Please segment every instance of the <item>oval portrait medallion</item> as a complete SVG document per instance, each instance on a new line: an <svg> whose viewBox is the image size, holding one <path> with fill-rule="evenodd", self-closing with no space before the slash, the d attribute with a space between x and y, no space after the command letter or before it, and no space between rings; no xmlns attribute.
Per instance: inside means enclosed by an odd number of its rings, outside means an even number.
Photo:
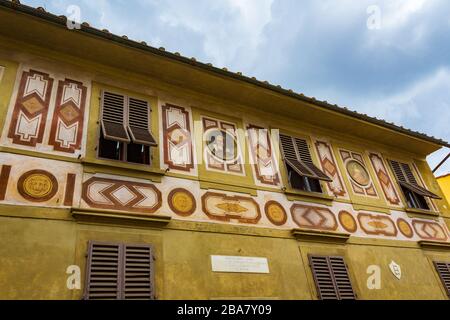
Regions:
<svg viewBox="0 0 450 320"><path fill-rule="evenodd" d="M196 209L196 202L194 196L188 190L180 188L172 190L168 196L168 202L169 206L172 210L172 211L181 216L189 216L193 214Z"/></svg>
<svg viewBox="0 0 450 320"><path fill-rule="evenodd" d="M237 142L235 138L231 133L224 130L214 129L210 129L205 134L205 139L207 150L210 154L219 160L225 162L234 162L238 157L238 147Z"/></svg>
<svg viewBox="0 0 450 320"><path fill-rule="evenodd" d="M23 174L18 181L17 188L19 193L26 199L30 201L37 202L42 202L50 200L57 192L58 188L58 183L55 177L50 173L46 171L42 170L33 170Z"/></svg>
<svg viewBox="0 0 450 320"><path fill-rule="evenodd" d="M370 183L370 178L369 174L364 166L359 162L354 160L351 160L347 163L346 168L348 173L352 180L361 186L368 186Z"/></svg>
<svg viewBox="0 0 450 320"><path fill-rule="evenodd" d="M344 210L340 212L339 211L338 219L339 217L339 221L343 228L348 232L352 233L356 232L358 227L355 218L348 212Z"/></svg>
<svg viewBox="0 0 450 320"><path fill-rule="evenodd" d="M275 201L268 201L265 206L265 213L267 217L273 224L277 226L281 226L285 224L287 220L287 215L285 210L281 205L281 204Z"/></svg>

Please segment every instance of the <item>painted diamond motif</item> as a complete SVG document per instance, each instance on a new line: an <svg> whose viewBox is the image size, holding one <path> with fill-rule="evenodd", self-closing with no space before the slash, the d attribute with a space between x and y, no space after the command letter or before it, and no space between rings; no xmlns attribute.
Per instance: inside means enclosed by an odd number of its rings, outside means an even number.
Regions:
<svg viewBox="0 0 450 320"><path fill-rule="evenodd" d="M389 183L389 178L383 171L379 171L378 175L380 180L381 180L384 185L388 185Z"/></svg>
<svg viewBox="0 0 450 320"><path fill-rule="evenodd" d="M334 165L329 159L325 159L323 166L326 171L332 176L334 176L336 172L336 169Z"/></svg>
<svg viewBox="0 0 450 320"><path fill-rule="evenodd" d="M137 198L137 195L133 192L127 187L125 186L121 186L121 187L111 193L112 196L124 206L125 206L132 201Z"/></svg>
<svg viewBox="0 0 450 320"><path fill-rule="evenodd" d="M22 104L27 111L31 114L33 114L42 110L43 108L44 110L44 106L36 97L32 97L24 102Z"/></svg>
<svg viewBox="0 0 450 320"><path fill-rule="evenodd" d="M79 117L79 113L78 109L69 104L62 108L62 109L60 112L64 120L65 120L68 122L70 122Z"/></svg>
<svg viewBox="0 0 450 320"><path fill-rule="evenodd" d="M175 145L181 145L185 142L189 140L189 134L187 131L180 128L176 128L169 133L169 138L171 142Z"/></svg>

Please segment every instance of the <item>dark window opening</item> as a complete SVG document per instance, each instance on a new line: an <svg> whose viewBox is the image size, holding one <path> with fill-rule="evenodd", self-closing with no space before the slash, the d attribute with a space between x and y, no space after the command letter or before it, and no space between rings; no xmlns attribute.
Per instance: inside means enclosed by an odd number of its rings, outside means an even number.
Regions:
<svg viewBox="0 0 450 320"><path fill-rule="evenodd" d="M103 131L100 135L99 146L99 157L107 159L124 161L132 163L143 164L149 165L151 161L150 160L150 147L141 144L127 143L109 140L104 138Z"/></svg>
<svg viewBox="0 0 450 320"><path fill-rule="evenodd" d="M301 176L294 170L288 165L287 164L287 169L288 173L289 181L292 188L309 192L313 192L322 193L322 189L320 183L321 182L317 179L311 178L309 177Z"/></svg>
<svg viewBox="0 0 450 320"><path fill-rule="evenodd" d="M150 147L139 144L129 143L131 144L127 144L127 161L129 162L143 164L150 164Z"/></svg>
<svg viewBox="0 0 450 320"><path fill-rule="evenodd" d="M117 160L124 160L123 157L124 142L114 141L105 139L103 132L102 130L101 132L99 144L99 157L108 159Z"/></svg>
<svg viewBox="0 0 450 320"><path fill-rule="evenodd" d="M422 196L414 192L413 192L406 188L402 186L402 190L405 196L407 203L408 207L418 209L430 210L430 209L425 198L425 197Z"/></svg>

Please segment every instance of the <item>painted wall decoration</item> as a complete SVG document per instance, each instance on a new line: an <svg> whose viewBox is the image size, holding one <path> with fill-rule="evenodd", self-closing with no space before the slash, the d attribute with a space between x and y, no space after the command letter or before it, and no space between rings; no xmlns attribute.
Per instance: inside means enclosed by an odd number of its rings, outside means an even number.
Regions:
<svg viewBox="0 0 450 320"><path fill-rule="evenodd" d="M235 196L227 196L226 194L213 192L206 192L201 198L203 211L210 219L222 221L228 221L235 220L242 223L257 224L261 217L260 207L256 201L251 197Z"/></svg>
<svg viewBox="0 0 450 320"><path fill-rule="evenodd" d="M0 170L0 203L11 205L17 205L47 207L71 207L78 204L80 197L82 168L81 164L54 160L4 153L0 153L0 163L2 163Z"/></svg>
<svg viewBox="0 0 450 320"><path fill-rule="evenodd" d="M235 124L210 118L202 117L203 131L204 155L206 166L208 170L232 173L243 174L244 172L241 149L239 144L237 132L237 127Z"/></svg>
<svg viewBox="0 0 450 320"><path fill-rule="evenodd" d="M371 177L367 168L363 157L360 153L344 150L340 150L340 154L343 161L345 169L354 193L358 195L362 195L374 197L378 197L375 187L372 181Z"/></svg>
<svg viewBox="0 0 450 320"><path fill-rule="evenodd" d="M42 143L43 139L45 126L48 112L54 79L48 74L33 70L22 72L19 89L13 111L9 128L8 137L12 139L13 143L21 145L34 146L38 143Z"/></svg>
<svg viewBox="0 0 450 320"><path fill-rule="evenodd" d="M52 120L49 141L49 145L53 146L54 150L71 153L81 149L86 99L87 91L87 87L81 83L73 80L66 79L65 81L59 81L55 107Z"/></svg>
<svg viewBox="0 0 450 320"><path fill-rule="evenodd" d="M190 173L194 168L193 141L192 137L190 113L186 108L170 104L165 104L161 106L162 122L162 126L163 142L162 146L163 150L164 164L168 166L171 170L178 170L184 172Z"/></svg>
<svg viewBox="0 0 450 320"><path fill-rule="evenodd" d="M21 175L18 181L17 186L18 191L21 196L25 199L32 202L44 202L49 200L55 196L58 190L58 183L54 175L47 171L43 170L31 170Z"/></svg>
<svg viewBox="0 0 450 320"><path fill-rule="evenodd" d="M405 219L401 218L400 217L397 221L397 225L398 229L404 236L408 238L412 238L414 235L414 231L413 231L411 226Z"/></svg>
<svg viewBox="0 0 450 320"><path fill-rule="evenodd" d="M354 233L358 230L358 226L356 221L352 214L345 210L339 211L338 218L341 225L346 231L350 233Z"/></svg>
<svg viewBox="0 0 450 320"><path fill-rule="evenodd" d="M151 184L97 177L93 176L84 182L82 188L82 199L88 206L93 208L126 211L151 214L155 212L161 207L162 201L162 195L158 188Z"/></svg>
<svg viewBox="0 0 450 320"><path fill-rule="evenodd" d="M386 215L380 215L365 213L358 213L358 220L362 229L366 234L373 235L383 235L393 237L397 236L398 231L394 223L391 218Z"/></svg>
<svg viewBox="0 0 450 320"><path fill-rule="evenodd" d="M265 209L265 213L267 217L271 223L277 226L281 226L285 224L286 223L288 218L286 212L284 208L279 202L273 200L266 202L264 209Z"/></svg>
<svg viewBox="0 0 450 320"><path fill-rule="evenodd" d="M293 220L299 227L306 228L316 229L327 230L335 231L338 227L337 221L335 216L331 210L327 208L306 205L294 204L291 208L291 212Z"/></svg>
<svg viewBox="0 0 450 320"><path fill-rule="evenodd" d="M337 165L333 153L331 146L326 142L320 141L316 141L315 145L319 158L322 170L334 181L327 183L328 188L333 195L337 197L345 197L347 193Z"/></svg>
<svg viewBox="0 0 450 320"><path fill-rule="evenodd" d="M196 200L192 193L185 189L181 188L176 188L169 193L168 198L168 204L172 211L178 215L185 217L191 215L195 212L196 208Z"/></svg>
<svg viewBox="0 0 450 320"><path fill-rule="evenodd" d="M412 224L415 231L419 237L425 240L442 241L447 241L448 237L443 227L439 224L435 222L418 220L412 220Z"/></svg>
<svg viewBox="0 0 450 320"><path fill-rule="evenodd" d="M400 206L401 202L393 182L389 175L384 162L380 155L374 153L370 153L369 156L370 159L379 181L383 191L385 197L388 203L395 206Z"/></svg>
<svg viewBox="0 0 450 320"><path fill-rule="evenodd" d="M247 133L251 162L253 166L254 173L256 180L263 185L278 186L280 183L278 168L275 158L270 137L269 130L253 125L247 125Z"/></svg>

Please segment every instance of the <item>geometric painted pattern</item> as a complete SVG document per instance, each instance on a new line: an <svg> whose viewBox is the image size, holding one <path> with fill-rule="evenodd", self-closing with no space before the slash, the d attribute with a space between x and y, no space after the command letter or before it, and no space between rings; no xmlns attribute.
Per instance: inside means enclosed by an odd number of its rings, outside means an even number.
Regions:
<svg viewBox="0 0 450 320"><path fill-rule="evenodd" d="M426 240L445 241L449 238L448 237L443 227L439 224L435 222L418 220L413 220L412 224L414 229L419 237Z"/></svg>
<svg viewBox="0 0 450 320"><path fill-rule="evenodd" d="M37 143L42 143L47 116L53 84L53 79L47 74L32 70L28 71L24 71L21 78L18 92L10 123L8 134L8 138L11 138L13 143L28 146L36 146Z"/></svg>
<svg viewBox="0 0 450 320"><path fill-rule="evenodd" d="M268 130L263 128L252 125L247 125L247 133L249 144L251 158L256 178L260 183L268 185L278 185L280 181L277 168L272 150L272 147L269 132Z"/></svg>
<svg viewBox="0 0 450 320"><path fill-rule="evenodd" d="M291 212L293 220L299 227L335 231L338 227L336 218L331 209L312 206L301 205L299 204L294 204L291 208Z"/></svg>
<svg viewBox="0 0 450 320"><path fill-rule="evenodd" d="M87 88L82 83L67 79L64 81L59 81L55 108L52 121L49 141L49 145L53 145L54 150L71 153L81 149L85 108L86 102Z"/></svg>
<svg viewBox="0 0 450 320"><path fill-rule="evenodd" d="M378 197L377 193L366 165L362 155L360 153L347 151L348 150L340 150L340 154L350 183L355 194L368 196L373 197Z"/></svg>
<svg viewBox="0 0 450 320"><path fill-rule="evenodd" d="M171 169L189 172L194 168L193 151L190 123L190 117L189 113L185 108L169 104L164 104L162 108L163 144L164 163Z"/></svg>
<svg viewBox="0 0 450 320"><path fill-rule="evenodd" d="M134 212L141 213L153 213L161 207L162 203L162 199L161 192L155 186L151 184L134 182L92 177L83 183L82 190L82 198L90 207L94 208Z"/></svg>
<svg viewBox="0 0 450 320"><path fill-rule="evenodd" d="M337 166L335 160L331 147L328 143L321 141L316 141L315 145L319 156L322 169L328 176L332 178L332 182L327 182L328 187L335 197L344 197L346 194L346 190L343 183Z"/></svg>
<svg viewBox="0 0 450 320"><path fill-rule="evenodd" d="M385 196L386 200L392 205L399 206L400 204L400 199L389 175L384 164L383 159L379 155L374 153L370 153L369 156L370 159L379 181Z"/></svg>
<svg viewBox="0 0 450 320"><path fill-rule="evenodd" d="M398 231L394 222L388 216L384 215L378 215L366 213L359 213L357 218L360 224L361 228L366 234L371 235L382 235L394 237L398 235Z"/></svg>

